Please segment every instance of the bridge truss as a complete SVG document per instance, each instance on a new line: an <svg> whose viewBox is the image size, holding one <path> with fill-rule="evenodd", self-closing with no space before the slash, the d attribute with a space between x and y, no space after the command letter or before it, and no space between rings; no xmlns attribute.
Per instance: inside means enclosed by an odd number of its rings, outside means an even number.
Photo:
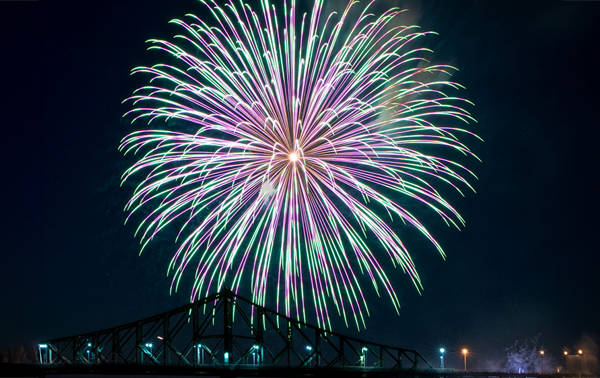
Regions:
<svg viewBox="0 0 600 378"><path fill-rule="evenodd" d="M163 370L197 373L216 369L223 370L258 371L262 374L283 369L294 369L298 371L321 371L357 368L363 370L399 371L432 368L417 351L375 343L329 331L296 320L254 303L226 289L219 293L167 312L115 327L73 336L54 339L39 345L39 360L46 368L60 367L63 371L88 367L109 371L118 365L121 371L139 367L159 373Z"/></svg>

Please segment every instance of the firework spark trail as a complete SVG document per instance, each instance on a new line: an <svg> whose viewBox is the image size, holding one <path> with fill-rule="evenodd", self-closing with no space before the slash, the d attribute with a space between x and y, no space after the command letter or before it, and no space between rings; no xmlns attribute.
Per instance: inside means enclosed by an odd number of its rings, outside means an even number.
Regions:
<svg viewBox="0 0 600 378"><path fill-rule="evenodd" d="M441 246L418 219L402 205L405 201L420 203L439 215L446 224L459 228L465 221L435 188L441 184L462 193L461 187L472 189L467 179L475 175L450 157L453 153L474 156L459 137L476 134L453 124L475 121L463 107L469 101L445 95L444 89L461 90L459 83L429 78L452 74L452 66L429 64L425 57L431 50L413 46L430 33L413 26L395 26L400 10L391 9L378 16L370 14L371 2L354 17L355 2L339 13L324 14L322 1L316 1L310 13L298 17L295 2L284 3L282 18L268 0L263 0L259 11L233 0L221 6L212 0L203 0L213 19L212 25L189 13L184 20L171 21L184 30L173 41L150 39L150 49L169 54L175 63L134 68L133 72L149 75L149 82L130 97L132 120L181 120L175 127L194 132L149 129L133 132L123 139L119 150L138 155L138 160L123 174L123 181L139 181L126 207L128 218L144 212L136 231L144 248L163 229L180 218L179 246L169 266L175 291L188 265L196 263L192 299L229 286L237 292L242 285L250 285L254 301L265 305L268 294L275 295L278 310L306 320L306 307L314 308L318 325L330 327L331 303L347 323L350 317L360 329L369 311L360 277L368 277L377 293L386 292L397 312L400 304L381 259L388 259L407 274L419 292L422 284L409 252L392 227L396 219L416 229L444 256ZM276 270L277 284L267 283ZM434 149L442 153L439 157L427 152Z"/></svg>

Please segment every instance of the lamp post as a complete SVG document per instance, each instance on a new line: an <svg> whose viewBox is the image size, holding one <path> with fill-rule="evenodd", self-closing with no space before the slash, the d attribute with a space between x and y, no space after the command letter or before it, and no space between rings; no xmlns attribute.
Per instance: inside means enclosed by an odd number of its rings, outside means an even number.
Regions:
<svg viewBox="0 0 600 378"><path fill-rule="evenodd" d="M467 362L466 364L467 359L467 355L469 352L467 348L462 348L462 352L464 360L464 371L468 370L467 369Z"/></svg>
<svg viewBox="0 0 600 378"><path fill-rule="evenodd" d="M197 344L196 346L195 344L196 352L196 362L199 366L200 365L204 364L204 346L201 344Z"/></svg>
<svg viewBox="0 0 600 378"><path fill-rule="evenodd" d="M93 358L91 351L92 353L92 343L88 342L87 345L86 351L87 355L87 363L91 363L91 362L92 356Z"/></svg>
<svg viewBox="0 0 600 378"><path fill-rule="evenodd" d="M256 344L254 344L251 349L252 359L252 364L255 365L255 366L260 364L260 360L261 360L259 352L260 346Z"/></svg>
<svg viewBox="0 0 600 378"><path fill-rule="evenodd" d="M578 349L577 354L579 356L580 362L579 377L581 377L584 366L583 361L583 357L584 353L582 349Z"/></svg>
<svg viewBox="0 0 600 378"><path fill-rule="evenodd" d="M307 345L306 344L305 349L308 355L307 357L308 359L307 365L311 363L310 362L312 359L312 357L311 357L313 349L311 345Z"/></svg>
<svg viewBox="0 0 600 378"><path fill-rule="evenodd" d="M48 345L48 344L43 343L45 344L38 344L39 356L39 362L42 364L50 364L53 362L52 359L52 350Z"/></svg>
<svg viewBox="0 0 600 378"><path fill-rule="evenodd" d="M543 373L544 369L544 358L545 352L543 349L539 351L539 353L541 357L541 365L540 372Z"/></svg>
<svg viewBox="0 0 600 378"><path fill-rule="evenodd" d="M362 354L361 354L360 358L361 362L361 364L363 367L367 365L367 356L368 348L365 346L364 345L361 349Z"/></svg>
<svg viewBox="0 0 600 378"><path fill-rule="evenodd" d="M440 355L440 368L444 368L444 355L446 351L444 347L442 347L439 349Z"/></svg>

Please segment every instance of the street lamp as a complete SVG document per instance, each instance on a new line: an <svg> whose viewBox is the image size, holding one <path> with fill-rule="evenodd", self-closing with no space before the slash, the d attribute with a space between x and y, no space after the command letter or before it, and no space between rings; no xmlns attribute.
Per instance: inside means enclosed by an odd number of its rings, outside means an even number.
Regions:
<svg viewBox="0 0 600 378"><path fill-rule="evenodd" d="M92 343L88 341L86 350L87 356L87 363L91 363L91 351Z"/></svg>
<svg viewBox="0 0 600 378"><path fill-rule="evenodd" d="M200 343L195 345L196 351L196 363L199 365L204 364L205 347L201 344Z"/></svg>
<svg viewBox="0 0 600 378"><path fill-rule="evenodd" d="M365 346L364 345L361 349L362 354L361 354L360 358L361 362L361 364L363 367L367 365L367 356L368 348Z"/></svg>
<svg viewBox="0 0 600 378"><path fill-rule="evenodd" d="M583 358L582 358L584 353L582 349L578 349L577 353L580 358L580 364L579 362L580 367L579 372L579 377L581 377L582 372L584 369L584 367Z"/></svg>
<svg viewBox="0 0 600 378"><path fill-rule="evenodd" d="M313 358L312 359L312 355L313 347L311 345L307 345L306 344L305 349L308 355L308 359L307 366L309 366L309 365Z"/></svg>
<svg viewBox="0 0 600 378"><path fill-rule="evenodd" d="M446 351L444 347L440 347L442 348L439 348L440 356L440 368L444 368L444 355Z"/></svg>
<svg viewBox="0 0 600 378"><path fill-rule="evenodd" d="M140 344L141 351L140 349L141 359L142 364L144 363L144 359L145 355L152 356L152 353L153 343L149 342L144 343L144 349L143 347L142 349Z"/></svg>
<svg viewBox="0 0 600 378"><path fill-rule="evenodd" d="M253 362L253 365L257 365L260 364L261 356L259 353L260 349L260 346L256 344L254 344L251 349L252 358Z"/></svg>
<svg viewBox="0 0 600 378"><path fill-rule="evenodd" d="M39 359L40 363L45 364L52 363L52 349L48 347L48 344L38 344L39 355Z"/></svg>
<svg viewBox="0 0 600 378"><path fill-rule="evenodd" d="M541 357L541 367L540 371L543 373L544 369L543 365L544 363L544 358L545 352L543 349L539 351L539 353Z"/></svg>
<svg viewBox="0 0 600 378"><path fill-rule="evenodd" d="M464 359L464 371L468 370L467 369L467 363L466 365L467 356L469 352L467 348L462 348L461 352L462 352Z"/></svg>

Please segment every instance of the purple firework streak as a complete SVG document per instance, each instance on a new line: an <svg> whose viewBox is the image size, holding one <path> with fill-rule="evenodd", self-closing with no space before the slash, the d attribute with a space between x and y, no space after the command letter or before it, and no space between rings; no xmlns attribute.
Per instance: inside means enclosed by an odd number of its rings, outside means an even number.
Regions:
<svg viewBox="0 0 600 378"><path fill-rule="evenodd" d="M471 102L445 94L463 87L448 79L455 67L431 64L426 58L433 51L417 46L423 37L434 33L421 31L417 26L399 26L400 9L390 9L377 16L371 13L372 2L361 8L353 1L341 12L324 13L322 1L315 1L311 11L298 16L296 2L284 3L282 17L268 0L263 0L258 11L245 3L231 0L222 6L211 0L202 1L212 17L211 25L193 14L171 21L183 30L171 41L150 39L150 50L159 50L170 63L136 68L132 72L148 75L149 81L129 98L131 119L162 120L163 127L132 132L121 141L120 151L137 155L137 161L123 174L123 181L137 182L126 208L129 218L138 213L139 223L136 233L144 249L158 233L177 220L177 248L168 269L173 275L172 289L177 290L185 271L195 267L192 300L222 288L249 289L256 303L265 304L269 294L275 297L277 309L306 321L306 313L314 310L319 326L331 327L331 304L347 324L351 319L358 328L364 327L369 310L362 281L369 281L378 295L385 291L397 312L400 304L384 262L405 272L420 293L422 284L410 254L396 230L404 225L418 230L444 258L444 250L406 205L418 203L441 217L445 224L459 228L465 224L461 216L441 195L436 186L473 189L467 179L476 176L450 156L475 156L459 138L476 135L464 128L475 119L463 108Z"/></svg>

